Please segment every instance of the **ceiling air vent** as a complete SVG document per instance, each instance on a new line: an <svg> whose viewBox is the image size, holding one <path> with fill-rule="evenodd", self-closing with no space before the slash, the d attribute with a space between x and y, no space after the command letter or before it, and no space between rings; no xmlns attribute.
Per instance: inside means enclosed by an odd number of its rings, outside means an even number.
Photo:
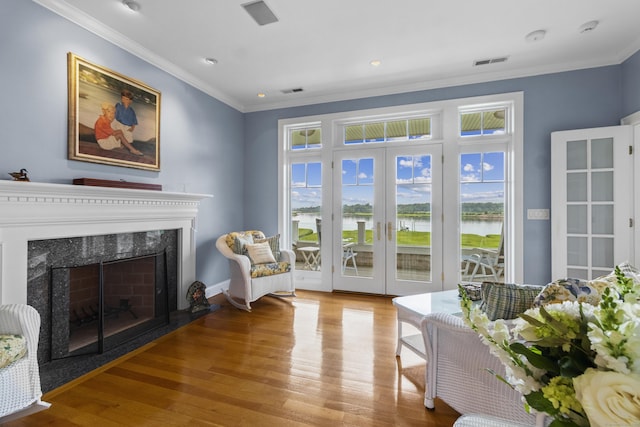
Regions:
<svg viewBox="0 0 640 427"><path fill-rule="evenodd" d="M263 0L259 0L251 2L242 4L242 6L253 19L261 26L276 22L279 20Z"/></svg>
<svg viewBox="0 0 640 427"><path fill-rule="evenodd" d="M288 89L282 90L282 93L285 94L298 93L303 91L303 88L295 88L291 89Z"/></svg>
<svg viewBox="0 0 640 427"><path fill-rule="evenodd" d="M504 62L508 60L508 56L503 56L505 57L499 57L486 59L478 60L474 61L474 66L478 66L491 64Z"/></svg>

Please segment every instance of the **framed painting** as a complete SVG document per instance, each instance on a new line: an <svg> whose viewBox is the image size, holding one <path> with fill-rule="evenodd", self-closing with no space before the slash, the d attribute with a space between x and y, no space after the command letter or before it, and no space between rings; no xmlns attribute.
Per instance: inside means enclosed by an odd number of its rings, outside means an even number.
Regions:
<svg viewBox="0 0 640 427"><path fill-rule="evenodd" d="M68 144L68 159L157 171L160 171L160 92L139 81L129 78L107 68L89 62L70 52L68 52L68 119L69 123Z"/></svg>

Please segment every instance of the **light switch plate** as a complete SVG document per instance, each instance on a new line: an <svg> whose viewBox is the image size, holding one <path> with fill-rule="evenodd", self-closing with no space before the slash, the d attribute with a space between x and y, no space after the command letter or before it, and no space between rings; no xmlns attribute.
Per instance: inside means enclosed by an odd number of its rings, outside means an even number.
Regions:
<svg viewBox="0 0 640 427"><path fill-rule="evenodd" d="M550 212L549 209L528 209L527 212L527 219L530 220L549 220L550 216Z"/></svg>

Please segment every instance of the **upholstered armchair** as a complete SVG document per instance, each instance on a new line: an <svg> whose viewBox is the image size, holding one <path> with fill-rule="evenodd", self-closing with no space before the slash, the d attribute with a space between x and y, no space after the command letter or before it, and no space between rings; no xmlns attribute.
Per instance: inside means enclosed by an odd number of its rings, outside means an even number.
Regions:
<svg viewBox="0 0 640 427"><path fill-rule="evenodd" d="M0 424L49 408L50 404L41 400L42 395L37 357L40 327L40 315L33 307L23 304L8 304L0 306L0 340L2 340L2 347L0 351L0 365L6 365L0 368Z"/></svg>
<svg viewBox="0 0 640 427"><path fill-rule="evenodd" d="M427 361L427 383L425 389L425 407L434 409L434 398L440 398L460 414L482 414L496 417L510 422L533 426L544 424L544 417L526 413L520 393L498 379L489 370L504 377L505 373L504 367L499 359L490 353L488 346L483 343L477 333L464 324L460 317L445 313L433 313L425 316L421 323L421 329L424 341Z"/></svg>
<svg viewBox="0 0 640 427"><path fill-rule="evenodd" d="M264 232L252 230L253 231L233 232L220 236L216 242L216 248L229 260L230 276L229 288L222 291L231 304L238 308L251 311L251 303L266 295L277 297L290 297L295 296L295 288L293 279L295 266L295 255L293 251L280 248L279 236L265 237Z"/></svg>

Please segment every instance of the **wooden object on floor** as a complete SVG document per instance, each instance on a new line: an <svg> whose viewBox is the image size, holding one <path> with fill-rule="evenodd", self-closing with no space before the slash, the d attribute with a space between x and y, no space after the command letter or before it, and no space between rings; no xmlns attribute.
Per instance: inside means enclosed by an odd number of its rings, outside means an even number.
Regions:
<svg viewBox="0 0 640 427"><path fill-rule="evenodd" d="M88 178L77 178L73 180L73 184L76 185L97 186L106 187L122 188L137 189L151 190L162 191L162 185L158 184L140 183L123 181L109 180L98 179Z"/></svg>
<svg viewBox="0 0 640 427"><path fill-rule="evenodd" d="M364 295L300 291L294 299L263 298L253 303L251 313L236 309L221 294L210 299L210 303L221 304L221 308L87 375L44 395L52 405L49 410L24 418L6 426L114 426L118 425L261 426L303 425L312 426L405 426L450 427L460 415L440 401L436 401L436 411L429 411L423 406L424 383L424 361L409 351L401 360L396 358L396 311L390 298Z"/></svg>

